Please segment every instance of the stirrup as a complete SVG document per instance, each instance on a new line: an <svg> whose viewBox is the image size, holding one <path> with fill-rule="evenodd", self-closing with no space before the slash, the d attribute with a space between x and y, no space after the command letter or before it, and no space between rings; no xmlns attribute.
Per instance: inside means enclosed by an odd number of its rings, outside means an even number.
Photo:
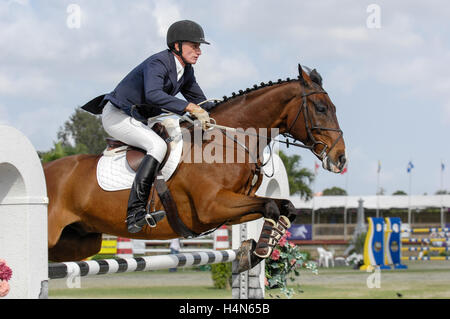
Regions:
<svg viewBox="0 0 450 319"><path fill-rule="evenodd" d="M157 223L161 220L166 216L166 212L162 210L158 210L160 211L155 211L151 213L147 213L144 217L147 223L150 227L156 227Z"/></svg>

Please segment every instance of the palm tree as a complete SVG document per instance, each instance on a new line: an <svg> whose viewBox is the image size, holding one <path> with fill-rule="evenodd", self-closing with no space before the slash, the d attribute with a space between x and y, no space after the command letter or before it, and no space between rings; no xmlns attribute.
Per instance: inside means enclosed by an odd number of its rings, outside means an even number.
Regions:
<svg viewBox="0 0 450 319"><path fill-rule="evenodd" d="M346 196L347 194L346 190L339 187L334 186L334 187L324 189L322 193L323 195L324 196Z"/></svg>
<svg viewBox="0 0 450 319"><path fill-rule="evenodd" d="M279 155L283 162L287 173L290 190L290 195L299 194L302 199L308 200L312 198L312 189L308 186L313 182L314 178L314 173L307 168L300 166L301 160L301 156L297 155L288 156L281 151L280 150Z"/></svg>

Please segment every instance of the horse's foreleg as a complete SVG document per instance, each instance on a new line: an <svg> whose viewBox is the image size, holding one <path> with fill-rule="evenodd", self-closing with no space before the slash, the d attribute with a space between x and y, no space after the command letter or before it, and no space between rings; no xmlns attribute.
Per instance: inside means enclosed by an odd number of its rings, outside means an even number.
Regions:
<svg viewBox="0 0 450 319"><path fill-rule="evenodd" d="M246 241L241 244L238 255L239 264L238 268L238 272L245 271L254 267L261 261L271 255L274 248L280 240L285 234L287 230L291 225L291 222L296 218L296 210L293 204L289 200L277 199L273 199L267 202L273 207L270 208L274 211L278 211L280 215L278 219L265 218L264 222L258 242L256 242L252 239Z"/></svg>
<svg viewBox="0 0 450 319"><path fill-rule="evenodd" d="M282 216L286 216L289 220L291 224L292 223L296 217L296 209L294 205L293 205L291 201L283 199L273 199L274 201L277 205Z"/></svg>
<svg viewBox="0 0 450 319"><path fill-rule="evenodd" d="M212 201L209 202L209 207L204 207L207 203L203 201L203 205L198 206L198 216L201 222L206 223L213 223L221 220L240 221L247 221L256 219L262 216L265 218L261 233L257 242L252 239L242 243L238 255L239 264L238 271L241 272L252 268L264 259L270 256L275 246L284 234L290 223L288 218L284 216L280 216L280 209L287 214L286 205L286 201L280 200L274 200L270 198L248 196L231 192L227 190L220 190ZM202 212L207 212L210 214L202 214Z"/></svg>
<svg viewBox="0 0 450 319"><path fill-rule="evenodd" d="M234 221L239 220L248 221L263 217L278 221L280 212L276 203L270 198L248 196L236 193L226 190L220 190L213 198L209 199L201 198L196 205L197 214L201 223L206 224L219 224L225 221Z"/></svg>

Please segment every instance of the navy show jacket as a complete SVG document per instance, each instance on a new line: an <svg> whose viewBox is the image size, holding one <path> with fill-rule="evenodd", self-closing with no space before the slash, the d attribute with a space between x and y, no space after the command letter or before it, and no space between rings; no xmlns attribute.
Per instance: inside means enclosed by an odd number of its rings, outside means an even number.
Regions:
<svg viewBox="0 0 450 319"><path fill-rule="evenodd" d="M147 117L159 115L163 112L160 107L178 114L182 114L189 102L197 104L205 100L205 96L195 79L193 67L189 64L185 65L184 74L178 82L177 75L175 58L173 54L170 50L164 50L149 57L133 69L129 74L125 76L111 93L105 95L104 102L109 101L114 105L122 110L131 117L132 105L151 105L144 108ZM215 104L209 102L202 105L203 109L210 110ZM187 101L175 97L179 92L185 97Z"/></svg>

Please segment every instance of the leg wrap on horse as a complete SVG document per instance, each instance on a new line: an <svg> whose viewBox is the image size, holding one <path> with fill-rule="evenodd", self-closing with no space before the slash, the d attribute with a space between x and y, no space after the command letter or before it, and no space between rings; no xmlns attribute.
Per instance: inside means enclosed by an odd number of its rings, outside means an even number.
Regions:
<svg viewBox="0 0 450 319"><path fill-rule="evenodd" d="M150 190L157 173L159 166L159 162L150 155L147 154L143 159L136 174L131 190L128 203L127 216L126 222L130 233L135 233L140 231L144 225L148 224L152 227L155 227L157 222L166 216L164 211L159 211L148 213L146 208Z"/></svg>
<svg viewBox="0 0 450 319"><path fill-rule="evenodd" d="M280 221L276 222L270 219L266 219L263 226L260 237L255 249L254 254L261 258L266 258L270 256L274 248L282 237L285 235L286 231L290 226L291 224L289 220L286 216L280 216L279 220Z"/></svg>

